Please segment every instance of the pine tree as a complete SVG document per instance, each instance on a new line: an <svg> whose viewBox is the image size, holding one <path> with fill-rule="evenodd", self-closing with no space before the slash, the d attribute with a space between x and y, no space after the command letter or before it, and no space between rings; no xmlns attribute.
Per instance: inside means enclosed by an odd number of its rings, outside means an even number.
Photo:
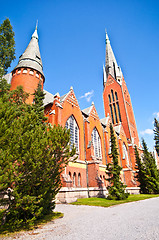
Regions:
<svg viewBox="0 0 159 240"><path fill-rule="evenodd" d="M116 141L112 124L110 124L110 131L111 137L110 135L111 143L111 153L110 157L112 158L112 162L107 164L106 169L106 174L107 174L109 178L107 179L109 182L108 190L109 192L108 198L110 199L114 198L118 200L127 198L128 197L128 193L125 193L125 188L126 186L121 182L120 177L120 173L122 169L123 168L119 166L118 161L118 155L119 155L117 150Z"/></svg>
<svg viewBox="0 0 159 240"><path fill-rule="evenodd" d="M47 119L44 115L44 108L43 101L45 97L45 93L43 92L41 82L39 81L37 88L34 93L33 96L34 94L34 98L33 102L32 107L36 113L39 119L38 122L39 120L39 124L43 124Z"/></svg>
<svg viewBox="0 0 159 240"><path fill-rule="evenodd" d="M15 48L14 33L12 29L12 27L8 18L6 18L0 26L0 66L1 70L0 70L1 72L3 68L3 74L6 74L7 72L8 67L10 67L12 60L16 59L15 58Z"/></svg>
<svg viewBox="0 0 159 240"><path fill-rule="evenodd" d="M42 121L40 125L40 115L35 110L35 106L26 104L25 101L27 96L20 87L8 94L8 92L3 94L3 97L0 97L0 194L7 194L8 198L0 198L0 204L4 205L7 204L8 208L5 210L2 221L3 224L8 224L13 229L17 229L24 224L30 226L38 219L51 212L55 206L55 197L61 186L61 182L60 175L66 165L67 165L69 158L75 154L75 148L70 149L69 145L70 137L69 131L59 126L51 127ZM8 96L8 100L4 101ZM36 102L40 102L38 98Z"/></svg>
<svg viewBox="0 0 159 240"><path fill-rule="evenodd" d="M2 74L0 74L0 98L3 98L5 95L7 97L6 93L10 94L9 93L10 87L10 84L7 83L6 78L5 80L2 76Z"/></svg>
<svg viewBox="0 0 159 240"><path fill-rule="evenodd" d="M136 146L135 145L135 149L136 165L137 163L136 168L136 178L139 183L140 191L140 193L149 193L148 187L147 189L148 183L147 185L148 179L146 173L146 169L139 155L139 153Z"/></svg>
<svg viewBox="0 0 159 240"><path fill-rule="evenodd" d="M136 170L137 168L137 176L136 176L140 184L140 192L143 193L148 194L155 193L155 194L159 193L159 177L155 160L153 156L148 150L146 142L142 138L142 142L143 150L142 159L140 158L138 153L137 148L135 148L135 152L137 165Z"/></svg>
<svg viewBox="0 0 159 240"><path fill-rule="evenodd" d="M159 123L155 117L154 122L154 133L155 147L156 150L159 157Z"/></svg>
<svg viewBox="0 0 159 240"><path fill-rule="evenodd" d="M147 182L147 188L149 189L149 193L158 193L159 191L159 178L157 168L154 157L153 156L148 150L146 142L145 142L143 138L142 140L143 152L143 159L142 159L145 166L147 178L148 179Z"/></svg>

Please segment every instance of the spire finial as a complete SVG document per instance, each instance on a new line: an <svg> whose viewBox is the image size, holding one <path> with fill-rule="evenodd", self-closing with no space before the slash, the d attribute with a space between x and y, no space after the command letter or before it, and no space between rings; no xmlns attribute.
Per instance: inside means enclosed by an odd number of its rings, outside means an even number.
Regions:
<svg viewBox="0 0 159 240"><path fill-rule="evenodd" d="M37 18L36 27L35 29L37 30L38 24L38 20Z"/></svg>
<svg viewBox="0 0 159 240"><path fill-rule="evenodd" d="M38 24L38 20L37 19L35 30L32 36L33 39L33 37L37 39L38 39L37 28Z"/></svg>
<svg viewBox="0 0 159 240"><path fill-rule="evenodd" d="M105 30L106 38L106 43L110 42L107 32L106 28Z"/></svg>

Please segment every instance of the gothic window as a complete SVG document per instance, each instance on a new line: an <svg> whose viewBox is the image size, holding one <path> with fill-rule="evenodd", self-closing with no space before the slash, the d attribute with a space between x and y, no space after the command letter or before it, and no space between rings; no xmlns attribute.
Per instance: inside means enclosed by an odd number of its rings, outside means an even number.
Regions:
<svg viewBox="0 0 159 240"><path fill-rule="evenodd" d="M111 98L110 94L108 95L109 99L109 103L111 103Z"/></svg>
<svg viewBox="0 0 159 240"><path fill-rule="evenodd" d="M76 173L74 171L73 178L73 185L75 188L76 184Z"/></svg>
<svg viewBox="0 0 159 240"><path fill-rule="evenodd" d="M114 94L112 89L111 88L111 92L113 103L114 101Z"/></svg>
<svg viewBox="0 0 159 240"><path fill-rule="evenodd" d="M119 102L116 103L117 105L118 112L119 118L120 123L122 121L121 118L120 110L119 106Z"/></svg>
<svg viewBox="0 0 159 240"><path fill-rule="evenodd" d="M113 125L114 123L114 119L113 112L112 105L110 105L111 114L112 120Z"/></svg>
<svg viewBox="0 0 159 240"><path fill-rule="evenodd" d="M116 123L118 123L118 119L117 116L115 103L113 103L113 105L115 116Z"/></svg>
<svg viewBox="0 0 159 240"><path fill-rule="evenodd" d="M80 188L81 184L81 174L79 172L78 177L78 185Z"/></svg>
<svg viewBox="0 0 159 240"><path fill-rule="evenodd" d="M99 134L96 128L97 127L95 127L92 132L92 136L91 134L92 138L92 141L94 149L94 153L97 158L102 158L101 149L101 142Z"/></svg>
<svg viewBox="0 0 159 240"><path fill-rule="evenodd" d="M118 99L117 92L115 92L115 95L117 101Z"/></svg>
<svg viewBox="0 0 159 240"><path fill-rule="evenodd" d="M125 159L128 166L129 166L129 161L127 149L125 144L123 142L123 159Z"/></svg>
<svg viewBox="0 0 159 240"><path fill-rule="evenodd" d="M79 150L79 129L76 121L73 115L71 115L69 119L67 121L65 125L66 128L69 129L70 129L70 136L71 146L73 146L73 144L74 144L76 148L76 152L80 151Z"/></svg>
<svg viewBox="0 0 159 240"><path fill-rule="evenodd" d="M109 99L110 112L111 112L112 121L113 125L114 123L118 123L120 121L121 123L121 117L119 104L117 92L115 92L115 98L114 95L112 88L111 91L111 97L110 94L108 95ZM112 100L114 102L111 102L111 98ZM114 118L115 115L115 120Z"/></svg>

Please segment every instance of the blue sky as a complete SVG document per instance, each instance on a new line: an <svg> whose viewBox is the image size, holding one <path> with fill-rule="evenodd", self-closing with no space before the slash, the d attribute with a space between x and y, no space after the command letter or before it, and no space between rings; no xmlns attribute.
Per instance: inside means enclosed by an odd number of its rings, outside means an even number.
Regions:
<svg viewBox="0 0 159 240"><path fill-rule="evenodd" d="M39 1L35 0L29 1L1 1L1 8L0 23L8 16L15 32L16 50L16 60L13 62L10 71L17 64L19 56L23 53L29 42L38 18L38 26L39 42L45 77L46 79L44 88L48 91L54 94L58 92L62 95L69 91L70 87L73 86L77 98L81 109L88 108L93 100L100 118L104 118L104 112L102 95L103 87L103 79L102 66L105 61L105 29L106 27L111 43L112 47L118 63L120 65L130 93L140 139L143 136L151 150L153 146L153 121L154 117L159 117L159 75L158 77L159 68L159 1L151 0L118 0L114 1L100 0L59 0Z"/></svg>

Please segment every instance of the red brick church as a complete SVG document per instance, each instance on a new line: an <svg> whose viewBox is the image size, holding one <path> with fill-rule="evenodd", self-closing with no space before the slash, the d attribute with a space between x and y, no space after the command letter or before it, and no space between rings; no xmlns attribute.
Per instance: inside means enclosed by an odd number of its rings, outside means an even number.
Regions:
<svg viewBox="0 0 159 240"><path fill-rule="evenodd" d="M141 149L131 101L129 93L121 69L117 63L107 33L106 34L106 57L105 66L103 66L103 96L105 115L104 119L100 119L93 103L85 109L81 110L72 87L66 94L62 96L58 93L55 95L44 90L46 94L44 101L45 113L48 118L50 125L59 124L66 128L70 129L71 139L71 144L75 143L77 159L74 163L71 158L61 177L63 185L57 197L60 202L69 202L81 197L95 196L107 193L107 184L105 171L107 163L111 162L110 153L110 123L113 124L119 155L119 163L122 167L121 176L122 181L127 185L127 190L132 193L137 193L139 190L135 178L135 164L134 145ZM40 80L43 88L45 80L40 52L38 42L37 26L29 44L24 52L19 59L18 65L13 69L11 79L11 89L15 89L17 86L22 85L24 90L30 94L28 103L33 103L33 95L31 95L37 87Z"/></svg>

